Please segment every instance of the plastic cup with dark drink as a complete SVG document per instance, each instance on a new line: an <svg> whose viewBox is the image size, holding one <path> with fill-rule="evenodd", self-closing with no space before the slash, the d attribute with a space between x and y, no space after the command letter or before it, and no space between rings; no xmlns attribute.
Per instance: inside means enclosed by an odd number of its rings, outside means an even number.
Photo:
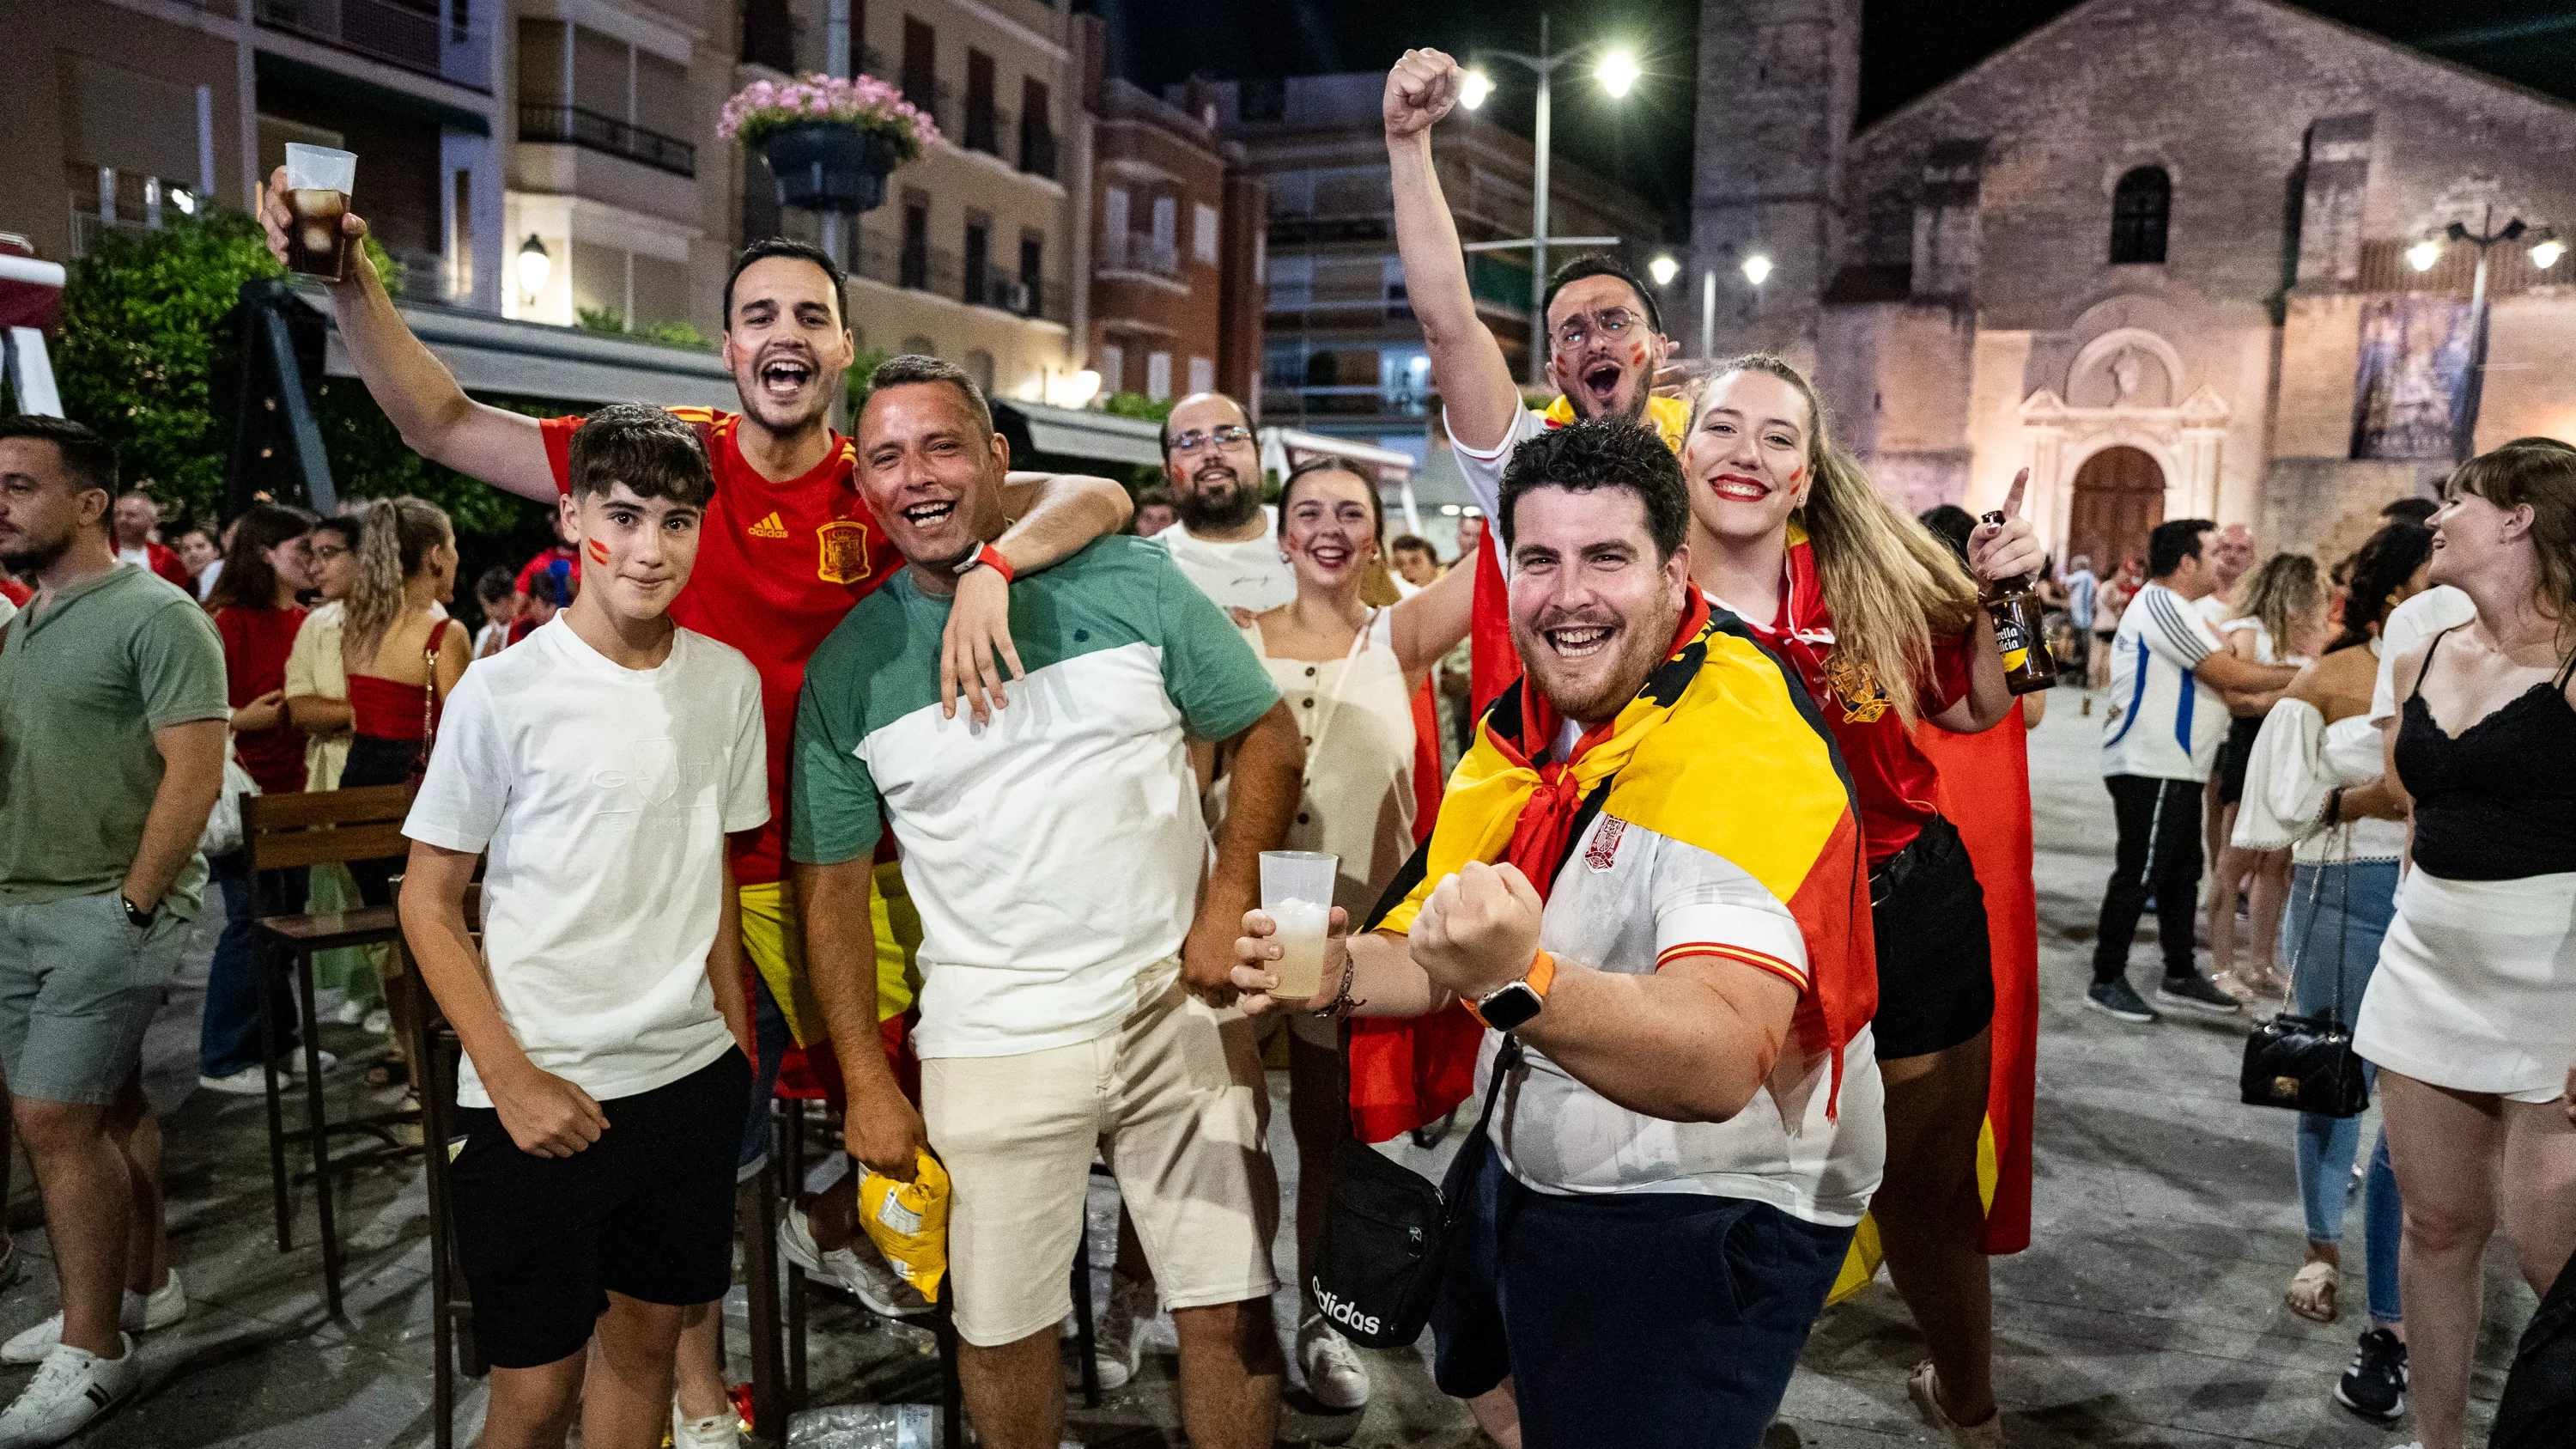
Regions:
<svg viewBox="0 0 2576 1449"><path fill-rule="evenodd" d="M324 147L291 142L285 146L287 182L286 202L289 213L286 264L291 271L333 282L344 280L348 239L343 226L354 177L355 153Z"/></svg>

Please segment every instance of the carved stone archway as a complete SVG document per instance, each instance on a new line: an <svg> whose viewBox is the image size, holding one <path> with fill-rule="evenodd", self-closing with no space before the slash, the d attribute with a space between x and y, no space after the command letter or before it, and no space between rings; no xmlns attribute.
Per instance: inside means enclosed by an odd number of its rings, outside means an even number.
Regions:
<svg viewBox="0 0 2576 1449"><path fill-rule="evenodd" d="M2204 384L2176 406L2069 406L2054 390L2041 388L2022 402L2023 464L2032 474L2026 497L2035 529L2055 557L2064 557L2074 475L2088 457L2110 446L2134 446L2155 459L2167 480L2164 517L2216 517L2222 441L2230 413L2226 403Z"/></svg>

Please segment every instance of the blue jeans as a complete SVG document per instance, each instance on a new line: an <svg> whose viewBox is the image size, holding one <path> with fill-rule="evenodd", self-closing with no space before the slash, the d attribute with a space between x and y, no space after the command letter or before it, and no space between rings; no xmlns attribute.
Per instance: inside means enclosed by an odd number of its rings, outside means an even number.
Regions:
<svg viewBox="0 0 2576 1449"><path fill-rule="evenodd" d="M744 1128L737 1155L737 1181L745 1181L758 1174L765 1162L772 1142L771 1100L780 1071L782 1054L791 1042L787 1024L765 980L755 970L751 975L750 1008L758 1053Z"/></svg>
<svg viewBox="0 0 2576 1449"><path fill-rule="evenodd" d="M2341 977L2341 1022L2353 1024L2393 914L2400 866L2395 862L2358 862L2347 865L2297 866L2283 926L2282 959L2294 960L2294 995L2301 1015L2334 1015L2338 969ZM2361 1120L2299 1113L2296 1134L2297 1173L2308 1238L2312 1243L2341 1243L2349 1179L2359 1148ZM2387 1324L2401 1321L2398 1264L2403 1209L2382 1131L2373 1149L2364 1182L2366 1270L2371 1317ZM2376 1068L2365 1064L2365 1074L2375 1086Z"/></svg>
<svg viewBox="0 0 2576 1449"><path fill-rule="evenodd" d="M215 1078L260 1066L259 971L269 970L275 998L275 1046L282 1066L301 1046L292 977L283 954L263 958L254 929L257 918L302 911L307 893L307 869L300 867L253 873L247 849L213 859L211 867L225 904L226 920L213 954L201 1023L200 1073Z"/></svg>
<svg viewBox="0 0 2576 1449"><path fill-rule="evenodd" d="M1854 1229L1805 1222L1762 1202L1687 1193L1631 1193L1578 1197L1538 1193L1512 1178L1488 1152L1474 1188L1475 1210L1455 1238L1432 1316L1436 1382L1452 1397L1474 1397L1511 1375L1525 1443L1535 1449L1616 1443L1627 1449L1756 1449L1772 1420L1824 1299L1842 1265Z"/></svg>

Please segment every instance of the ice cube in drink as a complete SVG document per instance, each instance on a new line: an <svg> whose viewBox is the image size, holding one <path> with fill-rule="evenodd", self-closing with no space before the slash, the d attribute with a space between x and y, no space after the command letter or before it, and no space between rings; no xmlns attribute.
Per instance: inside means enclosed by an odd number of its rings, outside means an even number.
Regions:
<svg viewBox="0 0 2576 1449"><path fill-rule="evenodd" d="M1273 968L1278 984L1270 994L1283 1001L1307 1001L1320 994L1324 954L1328 934L1330 905L1294 898L1264 908L1276 924L1276 938L1284 952Z"/></svg>
<svg viewBox="0 0 2576 1449"><path fill-rule="evenodd" d="M342 224L349 199L344 191L318 188L298 188L287 191L287 204L293 219L288 236L287 264L291 271L337 282L344 278L346 238Z"/></svg>

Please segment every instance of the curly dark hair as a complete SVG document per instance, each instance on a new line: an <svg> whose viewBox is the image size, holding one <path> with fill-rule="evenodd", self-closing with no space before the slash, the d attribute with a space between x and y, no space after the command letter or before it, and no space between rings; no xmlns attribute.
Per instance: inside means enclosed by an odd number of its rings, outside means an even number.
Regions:
<svg viewBox="0 0 2576 1449"><path fill-rule="evenodd" d="M2372 535L2353 556L2345 601L2340 615L2341 631L2326 649L2329 653L2369 642L2369 626L2383 623L2394 592L2401 587L2431 558L2433 531L2421 523L2400 518L2389 522Z"/></svg>
<svg viewBox="0 0 2576 1449"><path fill-rule="evenodd" d="M1687 487L1677 458L1655 430L1624 418L1602 417L1544 431L1517 446L1501 480L1498 523L1506 554L1512 545L1517 501L1537 488L1559 487L1578 492L1614 487L1634 492L1642 505L1659 560L1669 559L1685 538L1689 519Z"/></svg>
<svg viewBox="0 0 2576 1449"><path fill-rule="evenodd" d="M660 407L637 403L614 403L599 408L573 433L569 446L570 493L607 495L622 481L641 499L663 498L693 508L703 508L714 495L711 467L702 438L693 426Z"/></svg>

